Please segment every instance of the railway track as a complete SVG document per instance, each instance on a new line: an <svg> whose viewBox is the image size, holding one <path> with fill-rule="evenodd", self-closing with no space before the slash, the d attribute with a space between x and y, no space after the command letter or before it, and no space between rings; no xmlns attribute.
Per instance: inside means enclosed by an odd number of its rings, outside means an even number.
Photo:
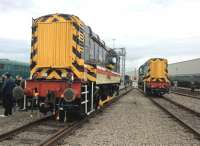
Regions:
<svg viewBox="0 0 200 146"><path fill-rule="evenodd" d="M25 145L31 146L29 145L35 146L33 145L42 146L48 146L56 144L61 144L62 142L62 138L67 136L73 131L80 127L92 117L99 113L102 109L98 110L86 118L83 119L78 121L63 123L53 120L51 115L38 120L32 122L22 126L13 130L0 135L0 145L5 145L22 146L20 145L27 146ZM128 93L132 88L128 89L121 89L120 94L121 95L117 96L110 102L105 106L104 105L103 109L107 107L111 104L118 100L121 97Z"/></svg>
<svg viewBox="0 0 200 146"><path fill-rule="evenodd" d="M150 100L159 107L163 110L169 114L185 127L187 128L199 138L200 138L200 113L197 112L184 106L163 96L164 97L149 97Z"/></svg>
<svg viewBox="0 0 200 146"><path fill-rule="evenodd" d="M170 92L176 94L188 97L197 98L195 99L200 99L200 91L191 92L189 89L181 89L177 88L179 89L174 89L170 90Z"/></svg>
<svg viewBox="0 0 200 146"><path fill-rule="evenodd" d="M52 116L47 116L47 117L37 120L22 126L18 128L8 132L1 135L0 136L0 145L14 145L18 146L25 145L23 146L30 145L40 145L44 143L45 142L44 140L54 136L59 132L65 128L72 126L75 123L61 123L57 121L53 120Z"/></svg>

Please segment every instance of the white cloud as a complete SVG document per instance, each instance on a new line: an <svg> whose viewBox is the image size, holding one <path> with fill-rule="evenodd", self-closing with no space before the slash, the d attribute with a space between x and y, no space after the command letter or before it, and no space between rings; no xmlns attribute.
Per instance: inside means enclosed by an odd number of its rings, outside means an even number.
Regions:
<svg viewBox="0 0 200 146"><path fill-rule="evenodd" d="M57 1L53 0L35 0L30 1L31 5L25 0L20 0L19 4L14 3L13 5L6 5L7 0L0 1L0 7L3 7L6 11L1 11L0 16L2 21L0 25L0 38L4 38L20 40L25 40L30 46L31 34L31 18L34 17L34 18L51 13L67 13L74 14L80 17L86 24L90 25L95 32L110 45L112 46L112 39L116 38L115 43L117 47L125 47L127 48L127 68L132 68L132 66L137 66L143 62L146 58L158 56L168 58L170 62L172 62L193 57L200 57L200 51L198 51L200 46L200 2L199 0L125 0L121 1L111 0L83 0L85 1L77 0L61 0ZM128 63L131 59L134 64ZM25 52L28 57L30 52Z"/></svg>

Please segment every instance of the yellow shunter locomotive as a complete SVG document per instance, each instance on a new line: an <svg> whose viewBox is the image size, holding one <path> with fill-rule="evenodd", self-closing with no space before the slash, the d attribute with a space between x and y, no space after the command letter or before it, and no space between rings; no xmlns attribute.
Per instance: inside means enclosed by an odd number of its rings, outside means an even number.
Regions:
<svg viewBox="0 0 200 146"><path fill-rule="evenodd" d="M138 87L143 90L145 94L149 95L150 94L162 95L168 92L169 92L170 82L168 76L168 64L166 59L158 58L151 58L144 64L139 68L139 74Z"/></svg>
<svg viewBox="0 0 200 146"><path fill-rule="evenodd" d="M32 32L31 63L30 68L31 72L30 79L26 81L25 95L36 100L36 103L41 112L45 113L51 111L55 114L57 118L62 120L66 118L66 113L72 113L77 112L82 114L80 115L90 115L96 108L101 107L105 103L112 99L113 95L118 93L120 81L120 58L116 52L112 49L108 48L98 35L94 33L90 27L85 25L77 16L65 14L52 14L33 19L32 25Z"/></svg>

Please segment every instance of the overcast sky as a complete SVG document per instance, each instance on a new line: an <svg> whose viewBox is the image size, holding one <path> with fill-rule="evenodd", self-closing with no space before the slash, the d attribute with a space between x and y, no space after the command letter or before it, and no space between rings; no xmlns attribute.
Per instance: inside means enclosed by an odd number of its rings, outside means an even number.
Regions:
<svg viewBox="0 0 200 146"><path fill-rule="evenodd" d="M127 69L132 70L142 64L150 57L163 57L168 59L170 63L196 58L200 57L200 0L55 0L0 0L0 16L1 20L0 27L0 58L7 58L20 61L29 62L31 35L31 27L32 17L36 18L42 15L53 13L63 13L76 15L84 21L87 25L91 26L92 30L99 35L101 39L105 40L108 46L113 46L113 38L116 39L115 43L115 47L125 47L127 51Z"/></svg>

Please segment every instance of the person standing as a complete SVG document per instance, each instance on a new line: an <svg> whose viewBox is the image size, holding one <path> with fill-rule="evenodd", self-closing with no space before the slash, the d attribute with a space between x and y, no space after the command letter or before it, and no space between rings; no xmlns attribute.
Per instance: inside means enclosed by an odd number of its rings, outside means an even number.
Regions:
<svg viewBox="0 0 200 146"><path fill-rule="evenodd" d="M4 83L2 87L3 101L3 107L5 108L4 117L11 115L12 115L12 110L14 99L12 93L12 91L15 86L15 84L14 80L11 79L11 75L8 73L6 73L5 76L6 78Z"/></svg>
<svg viewBox="0 0 200 146"><path fill-rule="evenodd" d="M13 94L13 100L14 98L13 103L13 108L14 110L12 111L16 111L17 106L18 104L17 105L18 100L18 96L15 96L15 94ZM19 87L20 86L21 78L19 75L17 75L15 81L16 87L13 89L15 91L15 88ZM14 93L15 93L16 92L14 92Z"/></svg>
<svg viewBox="0 0 200 146"><path fill-rule="evenodd" d="M24 90L23 83L24 82L22 77L18 75L17 74L15 81L16 86L13 90L13 97L15 100L16 101L15 106L18 106L20 111L21 110L23 109L23 105L24 99L23 100L24 97L23 88Z"/></svg>
<svg viewBox="0 0 200 146"><path fill-rule="evenodd" d="M20 86L21 81L21 77L18 75L17 75L15 80L15 84L18 86Z"/></svg>
<svg viewBox="0 0 200 146"><path fill-rule="evenodd" d="M24 78L20 78L21 83L20 81L19 85L15 84L18 86L14 87L13 92L13 97L16 101L20 111L21 110L24 108L24 88L25 80L22 79Z"/></svg>

